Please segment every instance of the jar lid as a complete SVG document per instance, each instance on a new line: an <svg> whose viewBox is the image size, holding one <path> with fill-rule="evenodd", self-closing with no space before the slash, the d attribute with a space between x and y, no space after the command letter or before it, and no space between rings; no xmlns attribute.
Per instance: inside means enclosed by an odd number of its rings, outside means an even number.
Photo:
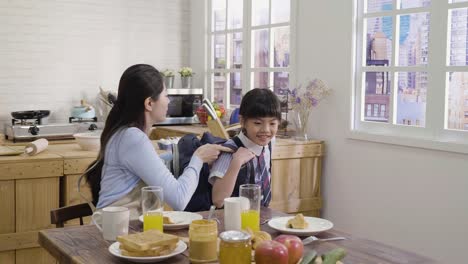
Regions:
<svg viewBox="0 0 468 264"><path fill-rule="evenodd" d="M221 233L220 235L220 239L226 242L244 242L250 240L251 236L250 234L241 231L237 231L231 230L233 231L226 231Z"/></svg>

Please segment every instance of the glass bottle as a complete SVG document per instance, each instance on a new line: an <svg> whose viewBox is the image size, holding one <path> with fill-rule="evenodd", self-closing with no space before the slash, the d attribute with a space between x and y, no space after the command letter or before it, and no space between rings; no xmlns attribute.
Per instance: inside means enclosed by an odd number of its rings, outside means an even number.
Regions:
<svg viewBox="0 0 468 264"><path fill-rule="evenodd" d="M220 234L220 243L219 264L250 264L252 251L251 250L251 238L250 234L240 231L226 231Z"/></svg>
<svg viewBox="0 0 468 264"><path fill-rule="evenodd" d="M189 258L192 263L199 263L217 261L217 235L218 237L217 222L214 220L209 220L203 219L201 220L195 220L190 224L189 229L189 238L190 242L189 251Z"/></svg>

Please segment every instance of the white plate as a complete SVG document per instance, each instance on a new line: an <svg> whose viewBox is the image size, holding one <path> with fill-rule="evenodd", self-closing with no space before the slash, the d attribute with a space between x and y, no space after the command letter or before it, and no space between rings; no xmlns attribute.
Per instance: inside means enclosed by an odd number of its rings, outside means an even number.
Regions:
<svg viewBox="0 0 468 264"><path fill-rule="evenodd" d="M137 257L125 256L121 254L120 247L119 249L120 243L118 242L114 242L114 243L110 245L108 249L111 254L117 257L125 259L132 262L143 263L147 263L158 262L162 261L179 254L183 252L187 249L187 246L183 241L179 240L175 249L170 254L161 256L149 257Z"/></svg>
<svg viewBox="0 0 468 264"><path fill-rule="evenodd" d="M164 210L163 215L168 217L175 223L173 224L164 224L163 226L164 230L174 230L179 229L188 228L190 224L193 220L199 220L203 219L202 215L196 213L181 211L165 211ZM140 222L144 223L143 222L143 218L142 214L139 218Z"/></svg>
<svg viewBox="0 0 468 264"><path fill-rule="evenodd" d="M280 217L271 219L268 223L269 226L274 229L283 233L292 234L300 236L307 236L316 234L330 229L333 227L333 223L328 220L314 217L304 217L305 221L308 223L308 227L305 229L295 229L286 227L287 221L295 217L293 216L286 217Z"/></svg>

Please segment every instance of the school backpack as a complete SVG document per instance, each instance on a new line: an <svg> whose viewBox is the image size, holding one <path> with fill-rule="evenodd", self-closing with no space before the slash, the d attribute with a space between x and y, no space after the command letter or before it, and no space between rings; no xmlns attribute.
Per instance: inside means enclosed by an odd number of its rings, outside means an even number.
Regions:
<svg viewBox="0 0 468 264"><path fill-rule="evenodd" d="M180 173L182 173L189 163L196 149L202 145L207 144L223 144L227 140L217 137L206 131L199 140L195 134L189 134L185 135L181 138L173 151L173 172L177 179ZM208 180L210 171L207 163L204 163L200 173L199 182L196 190L194 194L184 210L192 212L203 211L208 210L212 204L212 187Z"/></svg>

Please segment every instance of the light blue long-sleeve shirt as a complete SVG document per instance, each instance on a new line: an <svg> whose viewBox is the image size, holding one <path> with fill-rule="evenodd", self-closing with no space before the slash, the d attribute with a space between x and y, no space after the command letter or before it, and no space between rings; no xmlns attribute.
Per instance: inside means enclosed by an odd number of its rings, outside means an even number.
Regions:
<svg viewBox="0 0 468 264"><path fill-rule="evenodd" d="M138 183L141 178L148 186L159 186L163 187L164 201L175 210L183 210L187 205L196 189L198 183L200 171L203 164L202 160L196 156L193 156L189 164L177 180L165 165L163 160L159 157L147 135L139 129L134 127L122 129L115 133L111 138L106 146L104 163L102 171L101 188L97 208L103 208L117 201L122 198L131 191Z"/></svg>

